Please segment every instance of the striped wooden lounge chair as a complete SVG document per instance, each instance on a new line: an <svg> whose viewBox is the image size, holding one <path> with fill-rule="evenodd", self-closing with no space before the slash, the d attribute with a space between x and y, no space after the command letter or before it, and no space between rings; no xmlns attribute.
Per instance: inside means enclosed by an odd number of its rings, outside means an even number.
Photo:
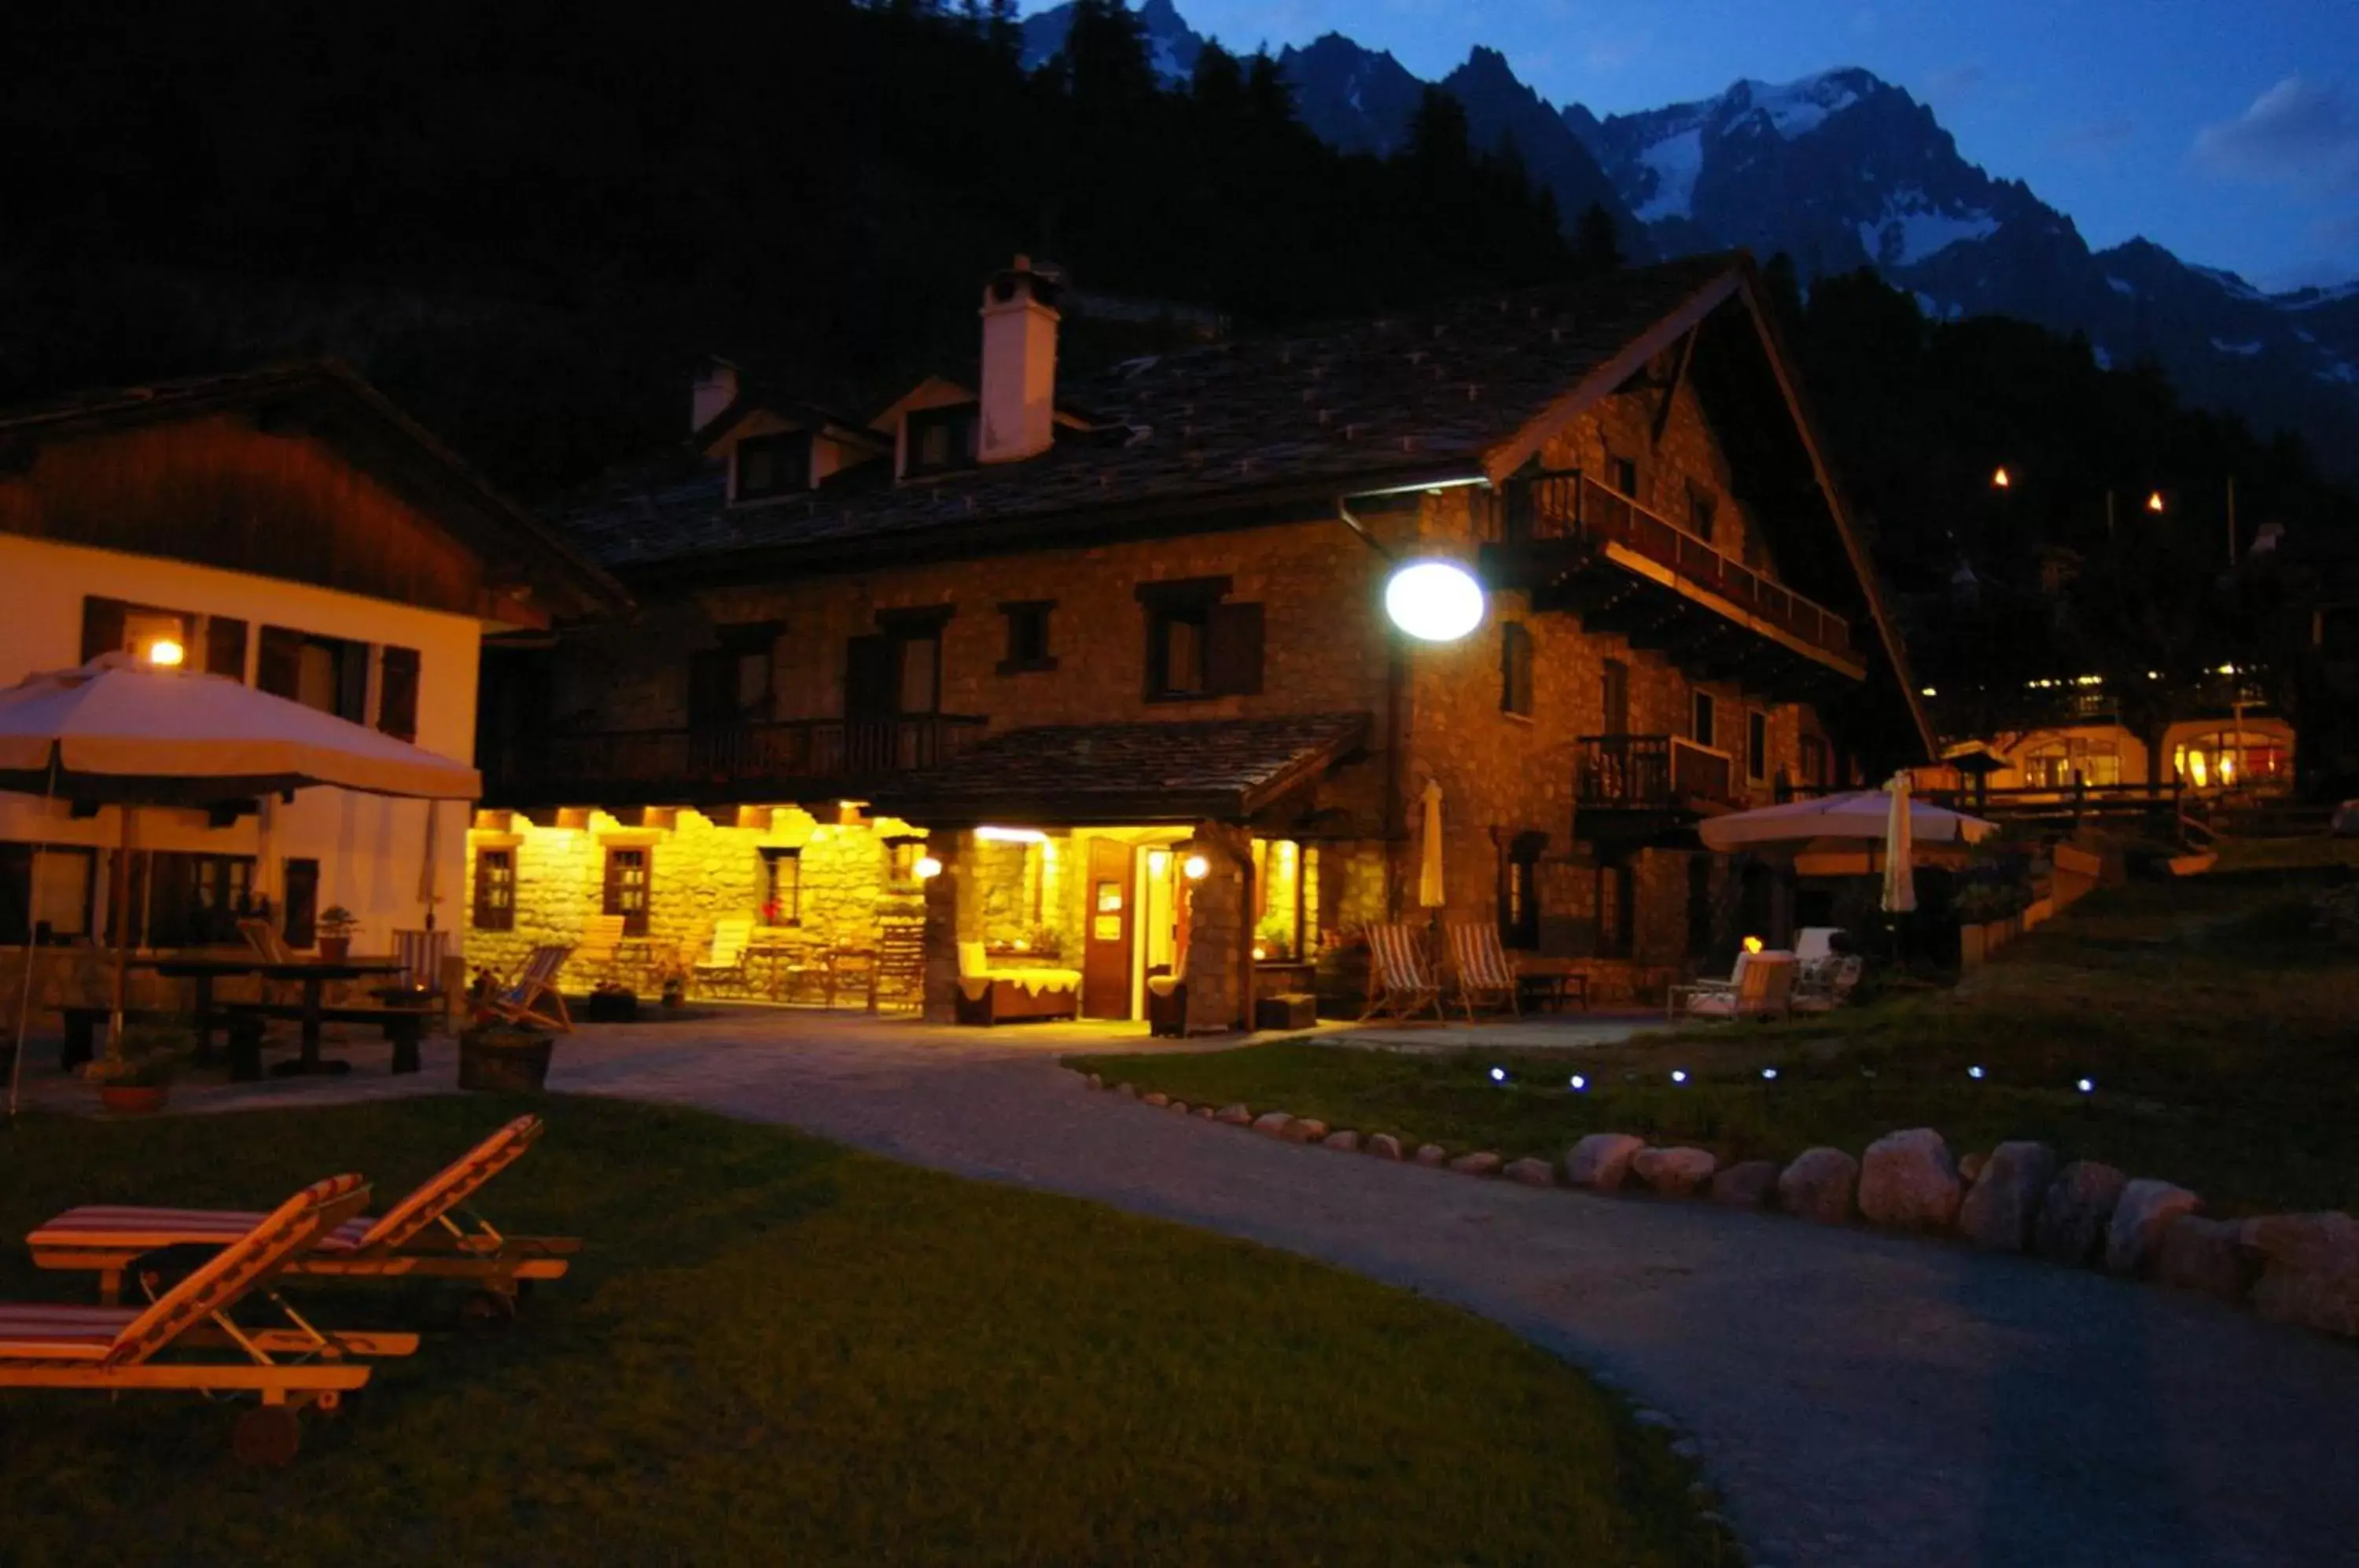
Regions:
<svg viewBox="0 0 2359 1568"><path fill-rule="evenodd" d="M1513 960L1505 953L1496 926L1483 923L1464 924L1451 923L1449 932L1458 992L1471 1025L1474 1021L1477 1004L1503 1004L1516 1016L1520 1018L1517 972Z"/></svg>
<svg viewBox="0 0 2359 1568"><path fill-rule="evenodd" d="M576 1237L508 1237L462 1205L527 1151L546 1128L539 1116L527 1115L504 1126L374 1221L353 1217L322 1233L312 1247L288 1258L283 1272L301 1277L452 1279L475 1286L465 1309L471 1321L498 1322L513 1316L516 1301L525 1282L562 1278L581 1243ZM143 1256L160 1248L222 1247L250 1232L263 1215L244 1212L92 1205L69 1210L34 1230L27 1238L35 1264L46 1269L97 1271L103 1301L118 1301L123 1277Z"/></svg>
<svg viewBox="0 0 2359 1568"><path fill-rule="evenodd" d="M330 1410L368 1381L371 1369L351 1356L414 1353L417 1335L333 1336L319 1333L288 1312L293 1330L249 1330L231 1321L231 1309L270 1284L289 1261L365 1208L370 1191L360 1176L347 1174L315 1183L289 1198L149 1304L132 1306L0 1305L0 1388L62 1388L107 1391L180 1390L214 1396L255 1394L262 1402L241 1416L233 1432L233 1450L247 1463L277 1465L291 1461L299 1443L299 1410L310 1404Z"/></svg>
<svg viewBox="0 0 2359 1568"><path fill-rule="evenodd" d="M563 1032L571 1032L570 1012L557 984L558 975L572 949L561 944L549 944L536 947L514 980L483 1005L497 1018L513 1024L536 1025Z"/></svg>
<svg viewBox="0 0 2359 1568"><path fill-rule="evenodd" d="M1430 1007L1438 1021L1445 1022L1440 985L1431 978L1417 930L1408 923L1373 923L1365 929L1371 954L1371 996L1360 1021L1380 1015L1406 1019Z"/></svg>

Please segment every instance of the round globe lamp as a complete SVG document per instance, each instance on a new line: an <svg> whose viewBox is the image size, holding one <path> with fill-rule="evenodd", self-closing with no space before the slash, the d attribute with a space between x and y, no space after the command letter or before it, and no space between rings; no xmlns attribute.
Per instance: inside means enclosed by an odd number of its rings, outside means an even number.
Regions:
<svg viewBox="0 0 2359 1568"><path fill-rule="evenodd" d="M1405 634L1421 642L1444 643L1460 640L1480 626L1484 613L1484 590L1471 572L1458 563L1443 561L1426 561L1407 564L1396 572L1386 585L1385 602L1388 618Z"/></svg>

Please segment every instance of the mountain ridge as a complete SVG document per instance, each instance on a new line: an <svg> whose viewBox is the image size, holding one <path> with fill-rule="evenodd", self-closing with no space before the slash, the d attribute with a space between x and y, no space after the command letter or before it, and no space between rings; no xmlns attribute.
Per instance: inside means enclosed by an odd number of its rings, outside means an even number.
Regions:
<svg viewBox="0 0 2359 1568"><path fill-rule="evenodd" d="M1511 145L1568 226L1593 201L1614 216L1634 260L1736 248L1792 258L1800 283L1867 267L1911 295L1930 320L2006 314L2086 338L2100 366L2158 364L2191 402L2234 410L2261 428L2301 433L2331 468L2359 474L2359 282L2268 294L2232 272L2187 261L2143 236L2094 251L2068 214L2039 199L2024 181L1996 176L1965 158L1930 107L1864 67L1843 65L1783 83L1741 78L1718 95L1601 119L1578 102L1557 106L1518 79L1503 53L1481 45L1438 83L1465 105L1471 138L1487 151ZM1385 156L1400 147L1426 83L1386 53L1333 32L1277 56L1306 126L1338 149ZM1177 87L1204 44L1170 0L1148 0L1138 10L1160 78ZM1041 64L1061 46L1071 1L1025 20L1026 63Z"/></svg>

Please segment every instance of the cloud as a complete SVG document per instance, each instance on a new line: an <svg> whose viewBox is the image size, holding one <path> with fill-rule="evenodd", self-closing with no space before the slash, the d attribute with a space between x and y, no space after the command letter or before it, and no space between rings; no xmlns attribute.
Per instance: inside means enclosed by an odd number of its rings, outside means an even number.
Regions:
<svg viewBox="0 0 2359 1568"><path fill-rule="evenodd" d="M2136 123L2128 117L2112 117L2100 120L2082 122L2065 128L2054 137L2053 146L2060 153L2093 156L2107 153L2126 141L2136 133Z"/></svg>
<svg viewBox="0 0 2359 1568"><path fill-rule="evenodd" d="M2241 179L2290 183L2325 189L2359 188L2359 114L2338 83L2320 83L2297 75L2285 77L2260 94L2239 117L2201 127L2194 140L2195 159L2217 174Z"/></svg>

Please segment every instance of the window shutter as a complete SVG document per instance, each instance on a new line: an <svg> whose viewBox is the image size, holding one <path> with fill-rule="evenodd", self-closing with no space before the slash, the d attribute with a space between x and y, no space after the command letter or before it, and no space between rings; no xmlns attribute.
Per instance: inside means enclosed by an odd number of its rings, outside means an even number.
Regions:
<svg viewBox="0 0 2359 1568"><path fill-rule="evenodd" d="M317 858L289 858L283 862L284 902L282 920L284 939L289 948L310 948L316 941L320 866Z"/></svg>
<svg viewBox="0 0 2359 1568"><path fill-rule="evenodd" d="M844 712L847 717L868 718L891 715L896 712L900 693L899 648L896 639L885 634L868 634L849 638L846 670Z"/></svg>
<svg viewBox="0 0 2359 1568"><path fill-rule="evenodd" d="M417 735L417 711L419 683L420 656L417 649L388 646L383 651L382 660L377 729L406 741L414 741Z"/></svg>
<svg viewBox="0 0 2359 1568"><path fill-rule="evenodd" d="M242 619L215 615L208 617L205 629L204 668L207 673L223 676L242 682L245 679L245 667L248 624Z"/></svg>
<svg viewBox="0 0 2359 1568"><path fill-rule="evenodd" d="M299 691L302 634L285 628L266 625L261 630L258 647L255 686L265 692L293 700Z"/></svg>
<svg viewBox="0 0 2359 1568"><path fill-rule="evenodd" d="M82 662L85 663L103 653L120 651L124 646L126 626L126 604L121 601L92 595L85 597L82 645Z"/></svg>
<svg viewBox="0 0 2359 1568"><path fill-rule="evenodd" d="M1264 690L1264 606L1258 603L1221 603L1210 607L1207 623L1206 684L1214 694L1259 695Z"/></svg>
<svg viewBox="0 0 2359 1568"><path fill-rule="evenodd" d="M348 721L364 724L367 723L367 692L369 664L369 644L345 641L337 648L336 664L338 685L337 715Z"/></svg>

